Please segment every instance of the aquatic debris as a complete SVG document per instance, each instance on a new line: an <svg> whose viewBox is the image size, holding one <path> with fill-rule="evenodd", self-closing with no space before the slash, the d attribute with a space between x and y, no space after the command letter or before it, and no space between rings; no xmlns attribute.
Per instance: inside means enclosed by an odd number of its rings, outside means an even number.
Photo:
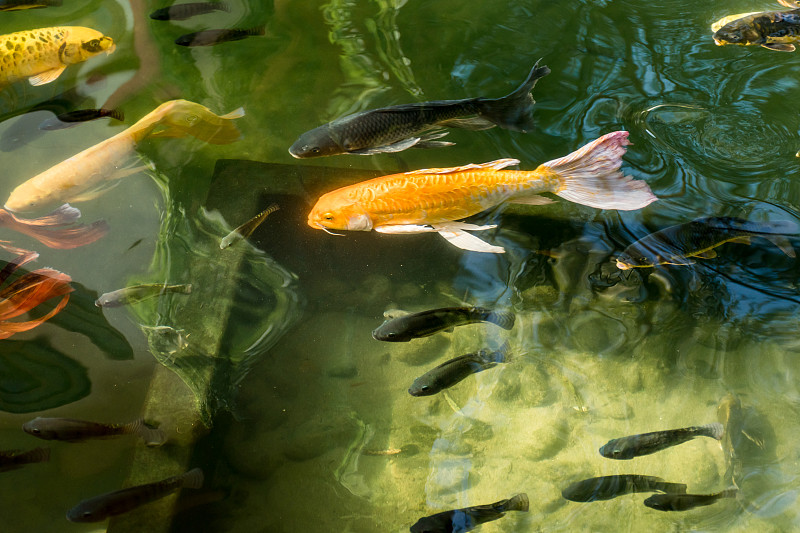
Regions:
<svg viewBox="0 0 800 533"><path fill-rule="evenodd" d="M17 333L33 329L57 314L65 307L69 299L69 293L73 290L69 284L71 279L68 275L50 268L43 268L26 273L0 290L0 339L5 339ZM50 311L42 317L33 320L16 322L9 320L26 313L48 300L62 296L61 301ZM20 266L39 257L37 252L25 252L9 263L0 272L0 285L6 281Z"/></svg>
<svg viewBox="0 0 800 533"><path fill-rule="evenodd" d="M110 517L126 513L145 504L162 498L182 488L200 489L203 484L203 471L199 468L195 468L183 474L152 483L132 487L112 492L84 500L67 512L67 519L72 522L97 522L102 521Z"/></svg>
<svg viewBox="0 0 800 533"><path fill-rule="evenodd" d="M231 12L230 6L224 2L220 1L214 2L194 2L178 4L155 10L150 15L150 19L163 21L172 20L185 20L194 16L220 11Z"/></svg>
<svg viewBox="0 0 800 533"><path fill-rule="evenodd" d="M397 234L436 232L456 247L477 252L504 253L504 248L492 245L466 232L493 229L494 225L479 226L457 221L506 202L541 205L553 202L539 194L547 191L576 203L602 209L633 210L642 208L657 200L646 182L633 180L619 171L628 142L628 131L616 131L603 136L564 157L545 163L533 171L502 170L520 162L515 159L504 159L482 164L471 164L459 167L426 169L380 177L338 189L321 196L308 216L308 225L316 229L360 231L374 230L382 233Z"/></svg>
<svg viewBox="0 0 800 533"><path fill-rule="evenodd" d="M50 449L45 447L38 447L28 451L14 450L10 450L0 451L0 472L5 472L18 469L27 464L39 463L44 462L48 462L50 458Z"/></svg>
<svg viewBox="0 0 800 533"><path fill-rule="evenodd" d="M481 524L501 518L509 511L529 512L529 500L527 494L521 493L509 498L487 505L481 505L442 512L419 519L410 529L411 533L444 533L467 532Z"/></svg>
<svg viewBox="0 0 800 533"><path fill-rule="evenodd" d="M547 66L538 67L538 60L525 80L515 91L504 97L491 99L482 97L459 100L443 100L400 105L364 111L343 117L303 133L288 150L294 158L309 158L345 154L371 155L387 152L399 152L412 147L425 148L443 147L455 144L436 140L448 134L440 128L454 127L472 130L484 130L497 126L514 131L527 132L533 128L533 107L535 102L530 94L538 80L551 72Z"/></svg>
<svg viewBox="0 0 800 533"><path fill-rule="evenodd" d="M81 215L80 211L68 204L64 204L52 212L44 216L32 219L26 219L19 217L4 209L0 209L0 227L6 227L32 237L48 247L56 249L70 249L86 245L96 241L108 233L109 227L105 220L96 221L89 225L73 224Z"/></svg>
<svg viewBox="0 0 800 533"><path fill-rule="evenodd" d="M797 234L798 226L793 222L788 221L768 222L754 222L732 217L704 217L687 223L671 226L648 235L628 246L617 259L616 264L620 270L652 267L656 265L688 265L695 264L693 258L711 259L717 256L715 248L729 242L751 244L752 237L760 237L768 240L774 244L789 257L797 257L785 234Z"/></svg>
<svg viewBox="0 0 800 533"><path fill-rule="evenodd" d="M121 164L133 154L137 146L144 138L177 137L188 135L213 144L227 144L239 140L241 133L231 120L243 117L245 112L241 108L222 116L218 116L202 105L185 100L172 100L162 104L130 127L114 136L87 149L22 183L13 190L5 204L5 208L12 211L28 210L45 205L70 201L79 201L94 198L114 185L114 181L139 172L147 167L126 167Z"/></svg>
<svg viewBox="0 0 800 533"><path fill-rule="evenodd" d="M463 355L450 360L425 373L414 381L408 391L413 396L429 396L451 387L475 373L492 368L501 363L505 363L509 345L507 343L497 351L484 350Z"/></svg>
<svg viewBox="0 0 800 533"><path fill-rule="evenodd" d="M162 430L149 427L141 418L129 423L121 424L111 424L65 418L53 418L37 417L23 424L22 429L27 433L46 440L56 440L70 442L81 442L88 439L113 437L122 435L133 434L137 435L143 439L147 446L162 446L166 441L166 435Z"/></svg>
<svg viewBox="0 0 800 533"><path fill-rule="evenodd" d="M17 32L0 36L0 88L20 80L27 78L31 85L37 86L49 83L57 79L69 65L79 63L103 52L112 53L115 48L113 39L94 29L76 26L61 26L35 29Z"/></svg>
<svg viewBox="0 0 800 533"><path fill-rule="evenodd" d="M178 294L190 294L193 286L189 284L170 285L166 284L141 284L127 287L103 294L95 301L95 306L108 308L117 307L138 303L142 301L169 293Z"/></svg>
<svg viewBox="0 0 800 533"><path fill-rule="evenodd" d="M478 307L452 307L450 308L440 308L413 313L399 310L392 310L384 313L386 321L372 332L373 339L390 342L406 342L412 339L426 337L442 331L452 331L454 327L464 325L482 322L487 322L497 325L506 330L512 329L516 316L510 312L496 312L489 309Z"/></svg>
<svg viewBox="0 0 800 533"><path fill-rule="evenodd" d="M625 494L643 492L660 492L686 494L686 484L665 482L661 477L626 474L623 475L614 475L591 478L576 482L570 485L562 491L562 495L565 499L576 502L589 502L601 500L608 500Z"/></svg>
<svg viewBox="0 0 800 533"><path fill-rule="evenodd" d="M611 440L599 449L599 453L606 458L624 460L655 453L664 449L681 444L700 436L704 436L720 440L724 429L722 423L712 423L707 425L676 429L639 434Z"/></svg>
<svg viewBox="0 0 800 533"><path fill-rule="evenodd" d="M241 240L248 238L255 230L266 218L270 214L280 209L277 204L272 204L263 211L248 221L238 227L232 231L222 239L219 245L220 249L224 249Z"/></svg>
<svg viewBox="0 0 800 533"><path fill-rule="evenodd" d="M700 494L656 494L647 498L643 502L645 506L658 510L665 511L684 511L693 509L698 507L711 505L720 499L727 498L735 498L739 490L735 487L713 494L702 495Z"/></svg>
<svg viewBox="0 0 800 533"><path fill-rule="evenodd" d="M206 46L210 46L226 42L241 40L251 36L261 36L265 35L265 26L261 26L247 29L218 29L204 30L180 36L175 40L175 44L188 47Z"/></svg>

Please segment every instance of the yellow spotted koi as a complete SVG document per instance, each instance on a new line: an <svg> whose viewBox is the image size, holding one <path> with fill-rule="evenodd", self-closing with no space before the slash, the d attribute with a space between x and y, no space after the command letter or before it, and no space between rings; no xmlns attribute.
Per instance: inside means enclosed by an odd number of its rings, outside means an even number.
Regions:
<svg viewBox="0 0 800 533"><path fill-rule="evenodd" d="M37 86L52 82L60 76L67 66L85 61L90 58L103 52L110 54L115 50L113 39L91 28L75 26L62 26L37 29L17 32L0 36L0 88L26 78L32 85Z"/></svg>

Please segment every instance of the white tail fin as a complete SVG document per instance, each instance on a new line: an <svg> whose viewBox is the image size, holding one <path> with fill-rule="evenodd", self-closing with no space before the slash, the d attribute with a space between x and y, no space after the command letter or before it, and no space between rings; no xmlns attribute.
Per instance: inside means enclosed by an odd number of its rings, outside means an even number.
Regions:
<svg viewBox="0 0 800 533"><path fill-rule="evenodd" d="M550 170L558 175L560 186L554 193L561 197L573 202L601 209L634 210L642 208L657 200L646 182L633 180L630 176L625 176L619 169L628 144L628 131L617 131L605 135L564 157L542 164L538 170Z"/></svg>

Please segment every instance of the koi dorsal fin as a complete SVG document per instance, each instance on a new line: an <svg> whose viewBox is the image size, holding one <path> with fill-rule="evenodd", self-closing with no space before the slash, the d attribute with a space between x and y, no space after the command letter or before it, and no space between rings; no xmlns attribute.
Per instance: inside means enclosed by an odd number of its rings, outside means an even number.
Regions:
<svg viewBox="0 0 800 533"><path fill-rule="evenodd" d="M404 173L407 175L428 174L444 174L455 173L470 170L476 170L480 169L487 170L499 170L509 166L520 164L519 160L510 158L507 158L479 164L472 163L467 165L457 167L422 169Z"/></svg>

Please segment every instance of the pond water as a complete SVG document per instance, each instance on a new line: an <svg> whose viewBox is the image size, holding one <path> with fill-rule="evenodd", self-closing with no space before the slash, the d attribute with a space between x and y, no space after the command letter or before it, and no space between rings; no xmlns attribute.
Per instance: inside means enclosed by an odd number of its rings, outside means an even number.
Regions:
<svg viewBox="0 0 800 533"><path fill-rule="evenodd" d="M658 229L707 216L800 222L800 54L714 44L709 26L727 14L782 8L765 0L718 2L581 0L570 2L496 0L492 2L377 0L225 0L231 9L167 23L146 17L164 4L148 0L65 0L62 7L0 13L0 34L57 25L86 25L114 38L116 51L70 67L54 82L36 87L21 81L0 92L1 195L30 177L128 127L167 99L193 100L222 115L243 106L240 141L216 146L191 138L146 139L137 150L147 167L97 197L76 202L85 223L107 220L108 235L84 247L58 251L4 227L0 239L41 253L32 269L48 266L71 275L74 291L66 308L45 324L0 342L0 449L51 447L51 462L0 474L2 531L100 531L107 526L66 522L65 511L90 496L201 466L205 474L204 490L184 490L172 520L153 514L151 527L178 532L403 532L423 516L527 493L531 508L479 526L482 532L565 531L789 531L800 527L800 454L794 440L800 429L799 263L765 239L722 245L716 257L689 265L618 271L614 260L630 243ZM420 168L455 166L512 157L529 170L616 129L631 132L623 170L648 184L660 200L636 212L603 211L562 200L547 206L507 206L473 218L499 227L481 235L507 251L505 255L462 251L436 235L327 234L306 226L307 213L320 194L369 177ZM536 128L531 132L449 130L450 148L296 160L286 150L301 133L347 113L402 103L506 94L516 88L539 58L553 71L534 88ZM654 475L703 495L738 486L738 497L686 512L661 512L643 506L644 493L589 503L567 502L560 492L576 480L614 474ZM132 437L79 443L43 442L20 431L21 424L38 415L124 423L144 415L178 441L194 427L196 442L147 450ZM483 322L407 343L383 343L370 337L388 309L420 310L466 304L516 313L516 324L510 332ZM724 442L703 438L629 461L606 460L596 450L614 437L715 422L732 396L740 403L742 438L733 462ZM449 358L509 342L509 360L432 397L412 397L407 391L414 379ZM141 282L193 284L191 295L172 294L128 307L97 309L96 295ZM60 108L115 107L124 111L124 122L99 120L56 131L39 130L56 101ZM253 28L263 25L266 35L205 47L175 46L178 36L207 28ZM220 251L219 239L272 203L280 205L246 242ZM142 457L153 457L174 468L149 475ZM166 389L155 386L164 371L181 378ZM137 531L120 519L108 531ZM185 398L184 410L171 408L173 398Z"/></svg>

